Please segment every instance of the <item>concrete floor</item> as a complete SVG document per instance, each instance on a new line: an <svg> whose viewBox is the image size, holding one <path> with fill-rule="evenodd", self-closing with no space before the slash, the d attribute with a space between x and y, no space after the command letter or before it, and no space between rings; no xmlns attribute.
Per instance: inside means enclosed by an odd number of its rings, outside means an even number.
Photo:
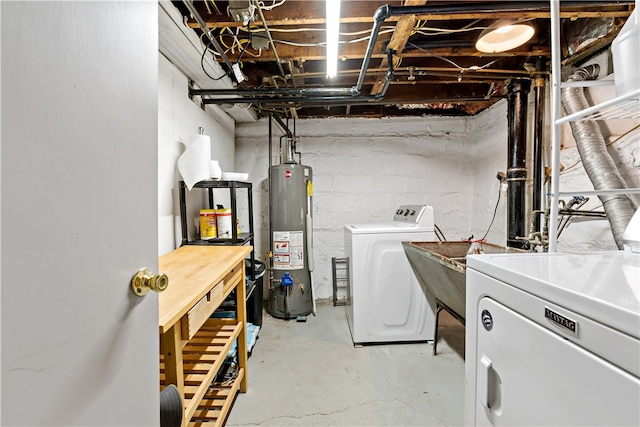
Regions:
<svg viewBox="0 0 640 427"><path fill-rule="evenodd" d="M238 395L227 422L228 426L442 426L462 425L464 420L464 327L443 311L440 316L438 355L432 356L432 345L425 343L366 345L357 349L353 345L343 306L334 307L330 301L318 303L316 316L309 315L306 323L276 319L265 313L261 330L249 360L248 373L249 391Z"/></svg>

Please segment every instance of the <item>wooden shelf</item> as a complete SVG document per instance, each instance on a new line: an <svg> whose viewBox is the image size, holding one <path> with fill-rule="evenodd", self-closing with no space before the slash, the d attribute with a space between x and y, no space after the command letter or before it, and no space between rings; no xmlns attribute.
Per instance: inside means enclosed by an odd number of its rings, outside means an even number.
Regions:
<svg viewBox="0 0 640 427"><path fill-rule="evenodd" d="M161 339L160 366L160 383L161 389L170 384L175 384L183 397L183 426L205 424L222 425L232 405L237 392L244 392L248 389L247 379L246 310L244 306L246 291L244 258L253 248L244 246L222 247L184 246L160 258L160 269L168 274L171 284L159 297L159 323ZM223 386L212 386L213 381L225 362L234 343L237 343L235 358L238 374L230 384ZM238 309L234 318L210 318L219 304L235 289Z"/></svg>
<svg viewBox="0 0 640 427"><path fill-rule="evenodd" d="M229 352L233 343L238 337L244 325L233 319L212 319L206 321L194 337L185 344L182 351L184 382L184 395L185 419L192 419L198 407L202 405L201 401L210 393L211 384ZM161 356L160 364L161 370L160 378L162 389L165 385L164 366L163 356ZM226 394L232 398L236 394Z"/></svg>
<svg viewBox="0 0 640 427"><path fill-rule="evenodd" d="M226 419L241 382L244 377L244 369L240 368L237 376L232 383L226 386L219 386L211 387L205 395L198 406L188 426L208 426L213 423L215 427L222 426Z"/></svg>

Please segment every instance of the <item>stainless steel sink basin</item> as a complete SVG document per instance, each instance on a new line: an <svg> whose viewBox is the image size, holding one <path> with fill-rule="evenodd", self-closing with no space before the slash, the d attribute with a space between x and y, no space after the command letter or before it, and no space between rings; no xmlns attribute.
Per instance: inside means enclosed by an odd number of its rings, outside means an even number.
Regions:
<svg viewBox="0 0 640 427"><path fill-rule="evenodd" d="M438 305L436 316L436 331L434 341L434 354L436 353L437 335L437 316L440 310L444 308L461 322L465 324L466 272L466 259L471 243L463 241L445 242L436 241L434 242L403 242L402 244L411 266L425 295L434 296ZM488 243L481 243L483 252L489 254L513 252L524 252L521 250Z"/></svg>

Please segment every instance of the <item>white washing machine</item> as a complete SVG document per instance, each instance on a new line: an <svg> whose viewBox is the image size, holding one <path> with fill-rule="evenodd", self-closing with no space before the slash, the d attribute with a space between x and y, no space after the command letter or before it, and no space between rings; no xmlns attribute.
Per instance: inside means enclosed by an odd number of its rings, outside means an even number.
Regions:
<svg viewBox="0 0 640 427"><path fill-rule="evenodd" d="M432 340L435 322L435 301L428 301L423 292L411 268L401 243L403 241L435 241L433 208L426 205L403 205L397 209L392 222L373 224L351 224L345 226L345 254L349 259L350 285L351 304L346 306L347 317L354 344L420 341Z"/></svg>
<svg viewBox="0 0 640 427"><path fill-rule="evenodd" d="M640 425L640 254L627 251L573 254L559 253L485 255L469 256L467 262L465 386L465 425L573 425Z"/></svg>

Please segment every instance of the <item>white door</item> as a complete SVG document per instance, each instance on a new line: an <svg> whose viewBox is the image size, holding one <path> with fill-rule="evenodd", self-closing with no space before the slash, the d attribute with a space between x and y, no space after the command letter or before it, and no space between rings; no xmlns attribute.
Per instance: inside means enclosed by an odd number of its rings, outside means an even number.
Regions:
<svg viewBox="0 0 640 427"><path fill-rule="evenodd" d="M141 426L159 424L158 338L157 295L151 293L143 298L132 295L128 281L139 267L157 268L157 75L158 45L157 2L82 2L2 2L1 7L1 199L1 309L2 364L1 371L1 425L111 425Z"/></svg>

